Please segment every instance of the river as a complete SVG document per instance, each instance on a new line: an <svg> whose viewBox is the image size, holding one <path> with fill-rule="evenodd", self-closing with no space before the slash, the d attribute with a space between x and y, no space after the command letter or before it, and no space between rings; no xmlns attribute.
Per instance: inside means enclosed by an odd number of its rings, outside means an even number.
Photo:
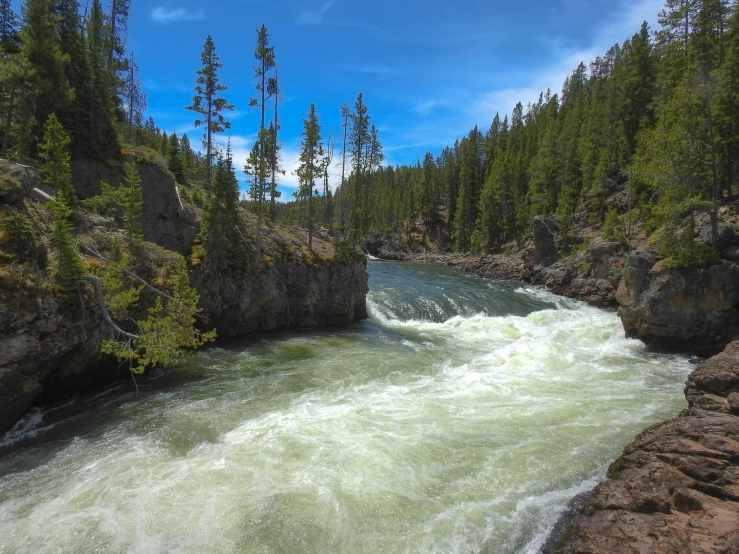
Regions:
<svg viewBox="0 0 739 554"><path fill-rule="evenodd" d="M341 330L264 335L208 349L180 367L143 382L138 400L129 381L67 403L33 411L0 441L0 553L43 553L370 552L536 552L569 500L604 478L608 464L646 426L675 415L686 406L681 387L692 366L685 357L650 353L641 342L625 338L616 314L518 284L486 280L443 267L370 261L369 320Z"/></svg>

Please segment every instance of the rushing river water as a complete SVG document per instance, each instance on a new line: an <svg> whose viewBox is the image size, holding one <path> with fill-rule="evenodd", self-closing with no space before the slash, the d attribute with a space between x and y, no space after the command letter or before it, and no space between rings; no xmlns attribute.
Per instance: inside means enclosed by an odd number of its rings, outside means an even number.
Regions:
<svg viewBox="0 0 739 554"><path fill-rule="evenodd" d="M128 381L95 396L33 413L0 441L0 553L54 553L361 552L536 552L569 499L603 479L607 466L643 427L676 414L686 405L681 388L691 366L685 358L649 353L639 341L625 339L617 315L519 285L484 280L441 267L370 261L369 320L344 330L273 335L211 348L183 366L144 383L138 401Z"/></svg>

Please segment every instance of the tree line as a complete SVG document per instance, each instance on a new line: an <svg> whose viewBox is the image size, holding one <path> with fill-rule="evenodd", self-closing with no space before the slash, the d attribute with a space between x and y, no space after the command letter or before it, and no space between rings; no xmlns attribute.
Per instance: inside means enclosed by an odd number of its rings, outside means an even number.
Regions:
<svg viewBox="0 0 739 554"><path fill-rule="evenodd" d="M574 213L586 212L594 224L609 221L608 231L628 240L638 228L655 233L654 242L667 258L683 253L687 259L711 256L693 244L693 214L703 209L711 214L715 238L718 203L733 196L739 174L739 2L724 0L668 0L659 16L660 30L651 33L646 21L632 38L614 46L587 66L582 62L565 81L561 95L544 91L534 103L516 105L509 116L496 114L489 129L476 128L437 155L428 153L414 165L383 167L354 165L350 180L363 191L358 197L361 228L366 234L406 240L420 220L423 240L461 251L492 252L507 244L520 244L529 232L533 216L558 216L560 240L566 246ZM345 195L341 186L336 196Z"/></svg>

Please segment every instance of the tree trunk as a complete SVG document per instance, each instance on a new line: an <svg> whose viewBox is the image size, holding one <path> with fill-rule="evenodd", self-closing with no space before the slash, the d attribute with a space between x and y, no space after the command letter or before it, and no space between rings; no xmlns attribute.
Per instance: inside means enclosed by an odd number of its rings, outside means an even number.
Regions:
<svg viewBox="0 0 739 554"><path fill-rule="evenodd" d="M212 133L211 129L212 109L213 95L208 93L208 102L207 125L207 162L206 164L207 168L206 189L211 190L212 168Z"/></svg>
<svg viewBox="0 0 739 554"><path fill-rule="evenodd" d="M9 135L12 122L12 117L14 100L15 96L15 88L11 88L9 99L8 106L5 123L5 127L3 136L2 147L2 157L7 159L7 151L9 139Z"/></svg>

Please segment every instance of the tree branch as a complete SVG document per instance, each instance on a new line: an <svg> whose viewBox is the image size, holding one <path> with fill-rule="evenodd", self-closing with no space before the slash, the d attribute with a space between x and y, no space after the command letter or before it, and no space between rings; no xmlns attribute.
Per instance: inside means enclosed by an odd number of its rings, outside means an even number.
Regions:
<svg viewBox="0 0 739 554"><path fill-rule="evenodd" d="M96 276L90 275L86 275L82 278L92 283L95 289L97 302L107 323L118 333L129 339L138 339L139 336L129 333L120 328L113 320L109 313L105 304L105 298L101 282Z"/></svg>

